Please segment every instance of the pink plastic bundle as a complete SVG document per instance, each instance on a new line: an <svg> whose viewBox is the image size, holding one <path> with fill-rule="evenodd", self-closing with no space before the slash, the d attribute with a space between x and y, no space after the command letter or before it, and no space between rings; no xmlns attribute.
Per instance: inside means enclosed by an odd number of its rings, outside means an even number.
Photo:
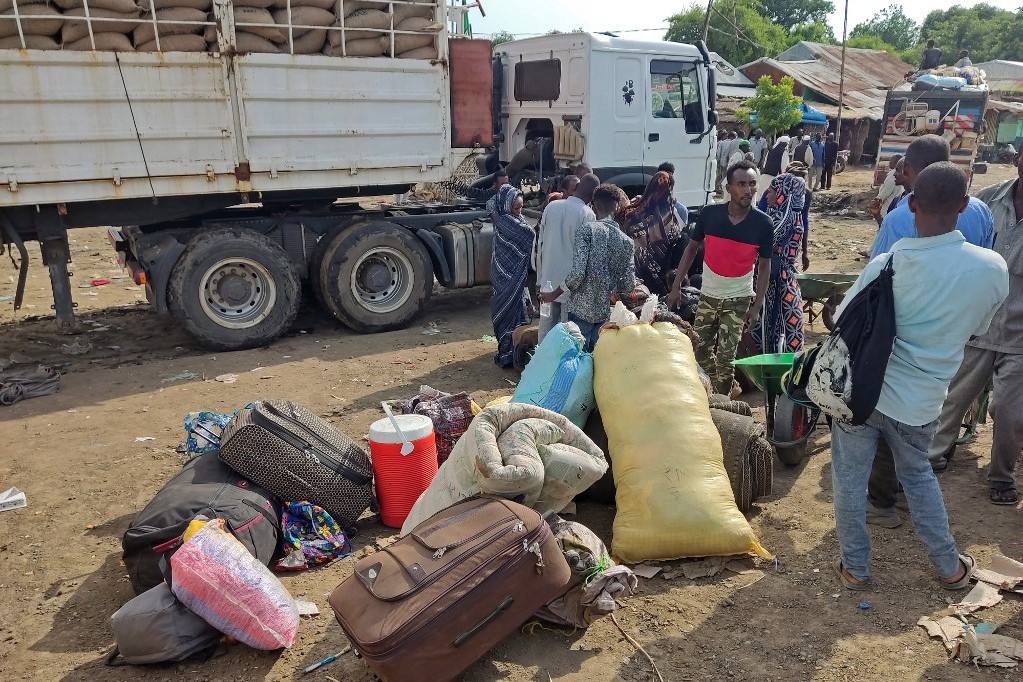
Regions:
<svg viewBox="0 0 1023 682"><path fill-rule="evenodd" d="M272 650L290 646L294 641L300 619L293 599L278 579L235 538L223 529L223 520L213 520L204 525L171 556L174 595L191 610L219 631L257 649Z"/></svg>

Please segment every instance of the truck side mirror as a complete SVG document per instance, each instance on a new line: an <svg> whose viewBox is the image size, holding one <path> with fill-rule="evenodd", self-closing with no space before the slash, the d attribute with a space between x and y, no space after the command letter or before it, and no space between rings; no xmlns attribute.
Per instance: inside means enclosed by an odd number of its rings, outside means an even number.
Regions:
<svg viewBox="0 0 1023 682"><path fill-rule="evenodd" d="M709 109L708 112L708 129L713 127L717 125L718 121L718 115L715 109Z"/></svg>

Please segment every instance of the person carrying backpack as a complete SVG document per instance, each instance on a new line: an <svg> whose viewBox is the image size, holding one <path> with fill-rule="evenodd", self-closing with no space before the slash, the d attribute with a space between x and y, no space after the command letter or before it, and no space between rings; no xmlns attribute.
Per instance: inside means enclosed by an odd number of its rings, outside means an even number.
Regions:
<svg viewBox="0 0 1023 682"><path fill-rule="evenodd" d="M960 554L950 532L942 495L927 455L948 386L961 363L966 340L985 331L1008 292L1008 272L1004 259L993 251L969 244L956 228L958 216L968 205L966 174L950 162L938 162L922 171L910 202L918 237L900 239L889 252L872 260L850 290L839 312L835 335L848 320L842 318L861 290L869 288L880 275L892 276L891 290L894 306L895 338L889 358L846 357L846 370L855 377L859 363L887 363L875 409L864 422L836 419L832 431L832 472L836 526L840 555L832 564L844 587L854 590L869 589L870 538L867 531L865 490L880 439L891 448L916 531L927 547L942 586L953 591L967 587L975 564L972 557ZM856 385L849 386L855 398Z"/></svg>

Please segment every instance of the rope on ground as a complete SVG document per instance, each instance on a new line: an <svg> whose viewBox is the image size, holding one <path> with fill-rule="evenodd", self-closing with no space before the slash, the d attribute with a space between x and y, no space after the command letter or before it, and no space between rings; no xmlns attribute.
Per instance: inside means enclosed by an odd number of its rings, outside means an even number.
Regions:
<svg viewBox="0 0 1023 682"><path fill-rule="evenodd" d="M611 619L626 639L632 645L647 658L653 669L653 671L659 681L660 682L664 682L664 678L662 676L653 659L639 643L627 633L618 621L613 611L610 615Z"/></svg>
<svg viewBox="0 0 1023 682"><path fill-rule="evenodd" d="M52 394L58 392L60 380L60 374L56 369L40 366L34 369L11 372L0 372L0 405L11 405L23 399Z"/></svg>

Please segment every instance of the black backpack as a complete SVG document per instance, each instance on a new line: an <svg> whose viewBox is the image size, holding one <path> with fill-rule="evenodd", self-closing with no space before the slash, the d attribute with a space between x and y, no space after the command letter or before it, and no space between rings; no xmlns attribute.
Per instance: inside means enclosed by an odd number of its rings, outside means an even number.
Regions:
<svg viewBox="0 0 1023 682"><path fill-rule="evenodd" d="M181 536L189 523L199 514L225 520L227 527L258 560L268 566L272 560L281 538L280 520L282 511L274 497L264 489L246 480L221 461L216 452L195 456L158 493L132 522L122 539L123 559L136 594L141 594L165 580L159 562L164 553L153 550Z"/></svg>
<svg viewBox="0 0 1023 682"><path fill-rule="evenodd" d="M892 285L894 274L891 257L876 279L859 291L844 309L833 331L818 347L803 352L794 363L795 386L788 386L789 390L803 389L807 398L834 420L861 426L874 412L882 389L887 367L896 339L895 305Z"/></svg>

